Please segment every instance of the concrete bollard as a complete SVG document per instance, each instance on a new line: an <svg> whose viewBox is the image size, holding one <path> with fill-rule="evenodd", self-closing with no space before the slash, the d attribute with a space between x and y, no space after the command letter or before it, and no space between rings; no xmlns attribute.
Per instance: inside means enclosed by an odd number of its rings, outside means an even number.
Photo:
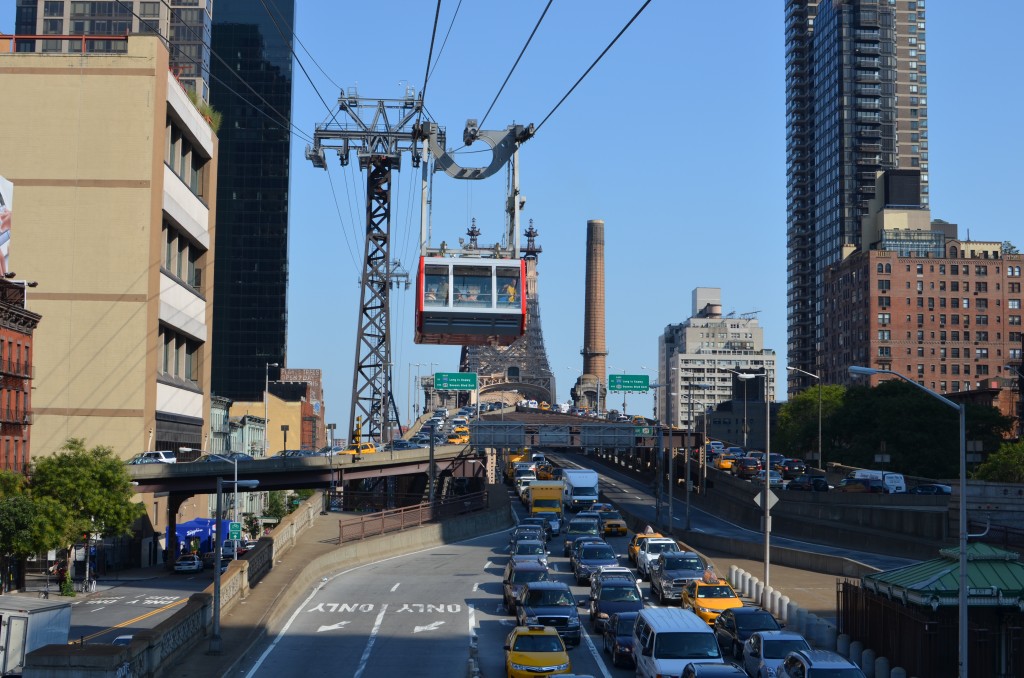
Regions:
<svg viewBox="0 0 1024 678"><path fill-rule="evenodd" d="M890 674L890 678L907 678L906 670L900 667L896 667L891 670Z"/></svg>
<svg viewBox="0 0 1024 678"><path fill-rule="evenodd" d="M836 627L825 622L822 626L822 630L820 636L820 649L822 649L835 652L838 651L837 636L837 631Z"/></svg>
<svg viewBox="0 0 1024 678"><path fill-rule="evenodd" d="M778 606L778 617L783 623L787 623L788 619L789 607L791 603L790 598L785 595L780 595Z"/></svg>
<svg viewBox="0 0 1024 678"><path fill-rule="evenodd" d="M889 659L885 657L878 657L874 663L874 674L875 678L891 678Z"/></svg>
<svg viewBox="0 0 1024 678"><path fill-rule="evenodd" d="M781 614L780 603L782 596L781 592L776 590L772 590L769 596L769 610L773 615L777 617Z"/></svg>
<svg viewBox="0 0 1024 678"><path fill-rule="evenodd" d="M759 604L762 599L762 594L764 590L764 584L759 580L755 580L753 587L753 590L751 598L757 603Z"/></svg>
<svg viewBox="0 0 1024 678"><path fill-rule="evenodd" d="M738 591L741 596L745 596L749 586L750 578L750 574L744 570L740 569L739 571L738 580L739 584Z"/></svg>
<svg viewBox="0 0 1024 678"><path fill-rule="evenodd" d="M805 622L805 627L804 636L813 647L820 649L820 620L818 616L808 612Z"/></svg>
<svg viewBox="0 0 1024 678"><path fill-rule="evenodd" d="M795 626L797 621L799 606L796 602L791 601L787 604L786 615L786 624L791 630L795 630Z"/></svg>
<svg viewBox="0 0 1024 678"><path fill-rule="evenodd" d="M764 588L762 595L755 603L759 605L764 609L770 612L771 608L770 602L773 594L775 593L775 589L769 585Z"/></svg>
<svg viewBox="0 0 1024 678"><path fill-rule="evenodd" d="M874 678L874 671L876 655L875 650L868 648L863 651L861 658L861 663L859 666L867 678Z"/></svg>
<svg viewBox="0 0 1024 678"><path fill-rule="evenodd" d="M806 636L806 623L808 612L802 608L798 608L796 619L796 632Z"/></svg>
<svg viewBox="0 0 1024 678"><path fill-rule="evenodd" d="M730 565L729 570L729 581L735 585L739 580L738 575L741 570L735 565Z"/></svg>
<svg viewBox="0 0 1024 678"><path fill-rule="evenodd" d="M847 634L840 634L837 638L837 643L836 652L845 658L850 659L851 655L850 653L851 637Z"/></svg>
<svg viewBox="0 0 1024 678"><path fill-rule="evenodd" d="M850 643L849 650L849 655L848 659L857 666L861 666L862 655L864 651L863 642L855 640Z"/></svg>

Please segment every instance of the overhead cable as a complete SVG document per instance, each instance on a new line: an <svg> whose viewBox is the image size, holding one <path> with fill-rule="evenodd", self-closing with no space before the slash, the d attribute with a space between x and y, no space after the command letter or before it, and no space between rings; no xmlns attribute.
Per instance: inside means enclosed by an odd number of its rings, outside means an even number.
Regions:
<svg viewBox="0 0 1024 678"><path fill-rule="evenodd" d="M554 0L548 0L548 2L539 18L530 35L523 47L509 72L478 126L482 129L490 113L501 94L519 63L523 55L530 44L539 27Z"/></svg>
<svg viewBox="0 0 1024 678"><path fill-rule="evenodd" d="M534 136L546 122L557 110L590 72L645 9L650 4L651 0L646 0L643 4L609 44L560 100L555 106L534 129Z"/></svg>

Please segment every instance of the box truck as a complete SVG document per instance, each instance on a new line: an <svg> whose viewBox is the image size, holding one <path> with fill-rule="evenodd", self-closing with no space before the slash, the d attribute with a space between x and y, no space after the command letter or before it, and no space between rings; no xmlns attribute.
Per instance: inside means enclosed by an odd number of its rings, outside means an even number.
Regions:
<svg viewBox="0 0 1024 678"><path fill-rule="evenodd" d="M586 469L563 469L564 486L563 491L563 505L567 510L577 511L587 508L592 504L598 501L598 476L595 471Z"/></svg>
<svg viewBox="0 0 1024 678"><path fill-rule="evenodd" d="M10 595L0 596L0 675L19 674L23 672L25 657L29 652L49 644L67 645L71 623L71 606L69 602L54 601Z"/></svg>
<svg viewBox="0 0 1024 678"><path fill-rule="evenodd" d="M530 498L529 505L531 514L553 511L562 514L562 499L564 488L564 481L544 480L536 480L531 483L529 487Z"/></svg>

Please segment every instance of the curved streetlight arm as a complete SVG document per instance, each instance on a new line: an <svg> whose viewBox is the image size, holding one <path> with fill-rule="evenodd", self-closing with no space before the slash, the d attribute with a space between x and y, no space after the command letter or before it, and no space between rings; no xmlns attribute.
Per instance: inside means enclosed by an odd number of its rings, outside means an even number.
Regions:
<svg viewBox="0 0 1024 678"><path fill-rule="evenodd" d="M820 381L821 376L795 367L789 366L787 368L788 371L795 371Z"/></svg>
<svg viewBox="0 0 1024 678"><path fill-rule="evenodd" d="M966 403L956 403L897 372L861 366L848 366L849 374L857 376L869 376L881 374L891 375L909 383L950 407L958 411L959 423L959 489L960 495L958 503L959 525L958 621L958 675L962 677L967 676L968 664L968 554L967 498L966 461Z"/></svg>

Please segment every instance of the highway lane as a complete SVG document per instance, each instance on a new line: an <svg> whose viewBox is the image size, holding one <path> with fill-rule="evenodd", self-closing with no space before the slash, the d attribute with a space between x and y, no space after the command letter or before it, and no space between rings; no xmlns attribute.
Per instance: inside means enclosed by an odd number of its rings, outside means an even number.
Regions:
<svg viewBox="0 0 1024 678"><path fill-rule="evenodd" d="M502 532L397 557L341 572L321 583L297 606L279 635L265 642L255 659L243 667L243 676L306 676L311 658L334 675L358 677L410 674L443 678L462 674L466 669L471 637L477 637L481 672L486 676L504 676L504 642L515 621L502 607L501 578L507 560L508 532ZM623 678L634 675L632 670L610 668L601 650L601 639L589 633L579 647L570 650L574 671L609 678ZM569 583L579 603L585 603L590 589L576 585L558 542L554 542L552 578ZM609 540L625 565L626 536ZM590 626L585 606L579 607L585 630ZM515 511L522 516L523 508L514 500Z"/></svg>
<svg viewBox="0 0 1024 678"><path fill-rule="evenodd" d="M609 500L621 505L632 514L656 524L654 500L649 487L644 482L605 464L581 455L549 454L550 458L560 465L572 468L578 467L591 468L599 473L600 487ZM844 548L787 538L772 534L772 545L848 558L884 570L894 569L918 562L912 559L889 556L851 548ZM763 532L748 529L718 517L711 513L698 508L692 502L689 513L692 530L716 536L763 543ZM681 530L685 525L685 495L681 487L675 495L673 512L675 527Z"/></svg>

